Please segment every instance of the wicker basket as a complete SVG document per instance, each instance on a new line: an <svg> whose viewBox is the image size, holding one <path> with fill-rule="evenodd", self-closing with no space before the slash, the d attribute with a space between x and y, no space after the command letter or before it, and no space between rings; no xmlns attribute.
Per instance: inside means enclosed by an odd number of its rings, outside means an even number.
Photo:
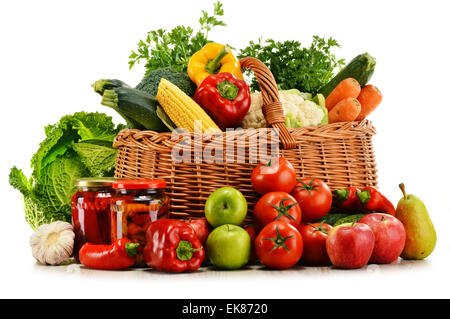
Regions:
<svg viewBox="0 0 450 319"><path fill-rule="evenodd" d="M376 132L370 121L337 123L314 127L287 129L285 125L282 107L279 101L278 91L272 74L268 68L258 60L253 58L240 59L242 70L251 69L259 81L264 103L263 111L270 127L277 129L280 146L279 150L271 148L274 137L273 130L268 128L235 131L203 136L196 133L187 133L193 142L190 147L192 163L173 161L172 153L173 147L178 147L182 137L174 138L171 133L159 133L151 131L123 130L116 137L114 145L118 150L115 174L115 178L159 178L167 181L167 192L171 199L171 218L204 217L204 204L208 196L216 189L227 185L239 189L247 199L250 213L258 197L252 189L251 180L251 171L260 162L267 162L271 156L282 156L289 160L295 167L298 177L313 177L322 179L333 189L354 186L360 187L377 185L377 173L372 142L372 137ZM245 142L243 152L235 151L234 161L230 161L226 150L218 157L223 159L222 164L217 159L217 149L241 146ZM198 160L196 151L203 151L208 148L216 149L211 153L217 161L213 163ZM255 149L268 149L264 157L256 158ZM239 155L240 162L235 163ZM247 221L252 219L250 214Z"/></svg>

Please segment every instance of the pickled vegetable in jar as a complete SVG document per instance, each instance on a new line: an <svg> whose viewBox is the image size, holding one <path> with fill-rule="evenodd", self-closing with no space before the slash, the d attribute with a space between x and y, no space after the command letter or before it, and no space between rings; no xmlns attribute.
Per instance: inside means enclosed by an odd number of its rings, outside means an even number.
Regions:
<svg viewBox="0 0 450 319"><path fill-rule="evenodd" d="M114 241L117 239L125 237L136 243L140 244L138 250L136 266L145 266L143 259L142 252L146 243L145 235L149 224L158 219L167 218L169 209L169 197L165 194L166 185L165 181L157 179L137 179L135 180L118 180L113 183L113 187L116 191L113 197L111 207L111 240Z"/></svg>
<svg viewBox="0 0 450 319"><path fill-rule="evenodd" d="M72 206L72 224L74 228L75 235L73 256L78 260L78 252L82 245L87 242L94 244L111 244L110 207L113 192L112 185L115 179L111 178L84 178L76 180L75 184L77 191L72 197L71 208Z"/></svg>

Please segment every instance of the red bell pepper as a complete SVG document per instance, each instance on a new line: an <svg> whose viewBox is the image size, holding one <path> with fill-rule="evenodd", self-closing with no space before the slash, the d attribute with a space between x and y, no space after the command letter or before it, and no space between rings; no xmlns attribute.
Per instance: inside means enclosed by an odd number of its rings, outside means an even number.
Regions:
<svg viewBox="0 0 450 319"><path fill-rule="evenodd" d="M356 193L359 200L362 205L364 210L369 212L372 211L389 214L395 216L396 209L392 203L379 191L373 187L366 187L361 191Z"/></svg>
<svg viewBox="0 0 450 319"><path fill-rule="evenodd" d="M198 88L193 98L212 118L217 125L223 130L227 128L234 128L239 125L247 113L251 103L249 87L245 81L237 78L231 73L224 72L210 75L204 79Z"/></svg>
<svg viewBox="0 0 450 319"><path fill-rule="evenodd" d="M342 209L349 211L356 211L361 210L362 207L356 194L356 192L360 192L360 189L356 187L349 187L342 189L338 189L334 191L337 201L337 206Z"/></svg>
<svg viewBox="0 0 450 319"><path fill-rule="evenodd" d="M79 259L82 264L88 267L92 268L110 270L124 269L130 267L135 263L137 251L139 244L131 242L128 238L122 238L109 245L87 243L82 246L79 252Z"/></svg>
<svg viewBox="0 0 450 319"><path fill-rule="evenodd" d="M161 271L172 272L188 272L197 270L201 265L205 256L205 252L201 243L193 229L186 223L180 220L168 219L159 219L150 224L147 230L146 237L147 242L143 252L145 262L148 266Z"/></svg>

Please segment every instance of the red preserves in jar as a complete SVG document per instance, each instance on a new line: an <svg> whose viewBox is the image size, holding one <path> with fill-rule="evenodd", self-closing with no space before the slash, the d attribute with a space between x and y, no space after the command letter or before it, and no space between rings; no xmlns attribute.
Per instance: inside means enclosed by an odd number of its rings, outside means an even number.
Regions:
<svg viewBox="0 0 450 319"><path fill-rule="evenodd" d="M139 245L136 266L145 266L142 255L142 252L146 242L145 234L149 224L155 220L168 217L169 205L169 197L165 194L166 181L155 179L138 179L136 180L119 180L114 182L113 187L116 191L112 199L111 214L111 240L114 241L117 239L126 237L133 242L141 244Z"/></svg>
<svg viewBox="0 0 450 319"><path fill-rule="evenodd" d="M76 180L75 184L77 191L72 198L72 222L75 234L74 251L74 257L78 259L78 252L82 245L87 242L94 244L111 244L110 223L110 205L113 192L112 185L115 179L111 178L84 178Z"/></svg>

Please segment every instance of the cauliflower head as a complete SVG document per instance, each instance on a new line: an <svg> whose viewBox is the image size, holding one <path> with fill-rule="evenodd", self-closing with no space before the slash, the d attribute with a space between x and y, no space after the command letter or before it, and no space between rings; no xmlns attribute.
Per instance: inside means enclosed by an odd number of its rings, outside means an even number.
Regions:
<svg viewBox="0 0 450 319"><path fill-rule="evenodd" d="M328 113L324 103L324 99L317 96L310 99L308 95L302 94L298 89L293 89L289 90L279 90L280 100L282 104L285 117L286 125L289 128L303 127L320 125L328 123ZM251 105L247 114L242 122L242 128L257 128L266 127L267 124L262 111L263 100L260 92L255 92L251 94Z"/></svg>

